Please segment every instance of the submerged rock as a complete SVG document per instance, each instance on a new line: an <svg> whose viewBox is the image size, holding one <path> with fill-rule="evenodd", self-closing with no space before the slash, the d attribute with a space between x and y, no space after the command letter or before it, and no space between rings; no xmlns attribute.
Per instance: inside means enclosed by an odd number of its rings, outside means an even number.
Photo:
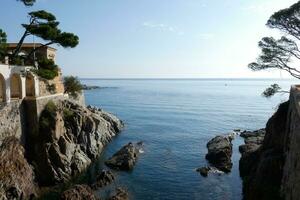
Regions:
<svg viewBox="0 0 300 200"><path fill-rule="evenodd" d="M231 159L232 153L232 148L231 137L225 136L216 136L211 140L207 143L208 153L206 154L206 158L213 166L222 171L227 173L231 171L232 165Z"/></svg>
<svg viewBox="0 0 300 200"><path fill-rule="evenodd" d="M101 188L110 184L114 181L115 181L115 177L113 173L110 171L104 170L97 176L96 181L93 185L92 183L92 188L94 189Z"/></svg>
<svg viewBox="0 0 300 200"><path fill-rule="evenodd" d="M76 185L70 189L63 192L60 198L62 200L99 200L101 199L97 198L90 187L86 185Z"/></svg>
<svg viewBox="0 0 300 200"><path fill-rule="evenodd" d="M210 172L210 167L200 167L202 168L198 168L196 171L200 173L203 177L207 177L208 175L209 170Z"/></svg>
<svg viewBox="0 0 300 200"><path fill-rule="evenodd" d="M140 153L140 151L142 143L132 144L134 143L128 143L128 144L124 146L109 159L110 160L105 161L105 163L108 167L119 170L132 170L138 158L138 156Z"/></svg>
<svg viewBox="0 0 300 200"><path fill-rule="evenodd" d="M71 177L81 172L88 167L93 160L101 153L105 145L122 129L123 125L119 119L113 115L98 109L84 107L67 100L55 102L49 102L41 114L39 135L32 135L29 141L32 152L31 151L32 161L35 165L38 180L40 184L48 186L67 181L71 179Z"/></svg>
<svg viewBox="0 0 300 200"><path fill-rule="evenodd" d="M108 200L129 200L129 195L127 191L121 188L117 188L116 192L117 193L112 196L113 197L108 198Z"/></svg>

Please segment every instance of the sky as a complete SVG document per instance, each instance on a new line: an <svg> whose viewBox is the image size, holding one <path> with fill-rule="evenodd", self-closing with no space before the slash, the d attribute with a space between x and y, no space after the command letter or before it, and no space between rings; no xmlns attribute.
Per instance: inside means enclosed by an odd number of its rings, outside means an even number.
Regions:
<svg viewBox="0 0 300 200"><path fill-rule="evenodd" d="M265 36L281 36L276 30L271 30L265 26L268 19L274 12L287 7L298 1L296 0L38 0L34 6L28 8L19 2L12 0L1 0L0 16L0 26L8 35L9 42L17 42L24 31L20 24L28 22L27 12L43 9L54 14L60 22L60 27L63 31L72 32L78 35L80 39L79 45L73 49L64 49L58 46L52 46L58 49L57 54L57 64L62 68L64 75L73 75L83 78L265 78L289 77L276 71L260 72L253 72L247 68L248 63L255 61L260 52L257 46L258 41ZM27 42L32 42L34 38L28 37Z"/></svg>

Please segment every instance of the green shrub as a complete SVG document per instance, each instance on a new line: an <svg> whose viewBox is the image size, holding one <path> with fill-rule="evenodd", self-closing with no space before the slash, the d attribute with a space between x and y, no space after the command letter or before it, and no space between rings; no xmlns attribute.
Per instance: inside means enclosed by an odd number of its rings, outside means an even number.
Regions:
<svg viewBox="0 0 300 200"><path fill-rule="evenodd" d="M50 80L54 79L57 75L58 77L58 66L53 62L55 61L46 58L42 58L38 60L38 69L34 70L35 73L39 76L45 79Z"/></svg>
<svg viewBox="0 0 300 200"><path fill-rule="evenodd" d="M42 131L47 130L51 130L55 125L55 121L57 109L57 107L53 101L49 101L46 105L44 109L41 114L40 119L40 123L39 121L40 128Z"/></svg>
<svg viewBox="0 0 300 200"><path fill-rule="evenodd" d="M71 110L67 108L66 107L63 111L63 115L64 119L68 120L74 117L74 111Z"/></svg>
<svg viewBox="0 0 300 200"><path fill-rule="evenodd" d="M82 91L82 85L78 79L77 77L71 76L66 76L68 77L64 77L64 81L65 93L66 93L70 95L74 98L77 98L78 97L78 93L81 93Z"/></svg>

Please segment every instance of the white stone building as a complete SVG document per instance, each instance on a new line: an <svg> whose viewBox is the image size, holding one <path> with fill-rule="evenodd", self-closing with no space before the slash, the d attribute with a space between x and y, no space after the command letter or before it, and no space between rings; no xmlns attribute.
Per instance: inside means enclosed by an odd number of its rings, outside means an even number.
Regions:
<svg viewBox="0 0 300 200"><path fill-rule="evenodd" d="M38 97L39 95L39 80L37 76L33 73L32 74L31 69L34 67L26 66L17 66L2 64L0 64L0 103L6 102L7 103L12 102L10 101L17 100L27 98Z"/></svg>

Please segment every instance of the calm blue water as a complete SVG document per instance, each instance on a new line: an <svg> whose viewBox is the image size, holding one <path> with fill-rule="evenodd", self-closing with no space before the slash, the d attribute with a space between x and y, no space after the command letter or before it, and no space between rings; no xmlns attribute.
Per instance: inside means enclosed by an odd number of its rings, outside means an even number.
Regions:
<svg viewBox="0 0 300 200"><path fill-rule="evenodd" d="M269 100L259 96L264 89L275 80L227 80L205 79L203 80L82 80L83 84L103 86L107 88L95 90L85 91L86 103L100 107L115 114L124 121L126 127L124 131L109 144L101 157L89 172L90 179L95 177L95 172L104 167L103 161L114 153L122 146L131 141L145 141L145 153L141 155L136 166L132 172L116 172L118 179L117 183L128 189L132 198L137 200L146 199L218 199L241 199L241 182L238 171L238 161L240 156L237 149L242 140L238 138L234 143L235 152L233 156L234 167L231 174L221 176L215 175L204 178L195 172L196 168L205 165L206 143L215 135L227 133L237 128L242 129L256 129L264 127L267 120L275 110L279 102L285 100L288 96L278 96ZM293 81L277 80L287 90Z"/></svg>

